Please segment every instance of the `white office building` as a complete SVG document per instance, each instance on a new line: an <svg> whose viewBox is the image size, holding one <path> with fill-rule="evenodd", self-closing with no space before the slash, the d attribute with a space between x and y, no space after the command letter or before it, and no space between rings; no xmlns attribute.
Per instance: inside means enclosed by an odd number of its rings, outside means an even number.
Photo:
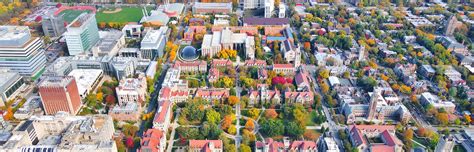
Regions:
<svg viewBox="0 0 474 152"><path fill-rule="evenodd" d="M65 35L67 45L69 52L70 55L87 54L89 53L91 49L99 40L99 34L97 24L95 17L95 14L92 14L84 13L80 15L72 22L72 23L67 26L67 32L63 35Z"/></svg>
<svg viewBox="0 0 474 152"><path fill-rule="evenodd" d="M141 49L140 47L141 54L143 59L152 59L156 57L156 56L161 57L163 56L163 52L167 41L167 36L168 27L164 26L159 28L159 30L152 30L146 33L146 34L141 42Z"/></svg>
<svg viewBox="0 0 474 152"><path fill-rule="evenodd" d="M264 1L266 0L242 0L241 3L242 5L243 3L243 8L246 9L255 9L259 8L264 5Z"/></svg>
<svg viewBox="0 0 474 152"><path fill-rule="evenodd" d="M273 12L275 8L274 7L274 0L264 0L264 17L267 18L272 18Z"/></svg>
<svg viewBox="0 0 474 152"><path fill-rule="evenodd" d="M278 18L285 18L286 16L286 5L282 3L279 4Z"/></svg>
<svg viewBox="0 0 474 152"><path fill-rule="evenodd" d="M0 68L6 68L13 72L17 72L21 75L26 77L30 77L34 80L40 76L44 69L46 62L46 57L43 49L44 45L41 39L37 37L32 37L29 30L28 26L0 26Z"/></svg>
<svg viewBox="0 0 474 152"><path fill-rule="evenodd" d="M229 28L226 28L221 31L214 31L213 34L208 34L204 35L203 40L203 42L201 48L201 55L203 56L207 56L212 57L216 55L220 51L224 49L228 49L240 51L245 51L246 53L247 58L254 58L255 50L254 51L255 45L254 38L253 36L249 36L245 33L236 33L232 32Z"/></svg>
<svg viewBox="0 0 474 152"><path fill-rule="evenodd" d="M33 116L28 120L20 122L11 132L10 136L4 136L2 144L0 144L0 151L4 152L35 151L62 152L66 151L71 152L87 151L88 152L117 152L117 147L113 137L115 131L112 117L105 115L72 116L64 112L60 112L53 116Z"/></svg>
<svg viewBox="0 0 474 152"><path fill-rule="evenodd" d="M94 91L101 82L101 81L103 77L103 71L98 69L75 69L70 72L69 75L74 77L76 81L79 93L81 97L81 98L85 98L89 93L90 92Z"/></svg>
<svg viewBox="0 0 474 152"><path fill-rule="evenodd" d="M144 75L141 75L137 78L128 78L120 80L120 83L118 87L116 87L116 91L118 99L118 104L120 105L124 105L128 103L141 103L145 101L146 100L147 88L147 84L146 79Z"/></svg>

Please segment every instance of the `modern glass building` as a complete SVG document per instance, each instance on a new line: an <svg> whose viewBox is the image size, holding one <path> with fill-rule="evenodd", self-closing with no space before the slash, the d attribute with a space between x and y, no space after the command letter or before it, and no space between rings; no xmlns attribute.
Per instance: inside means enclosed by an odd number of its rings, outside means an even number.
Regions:
<svg viewBox="0 0 474 152"><path fill-rule="evenodd" d="M29 30L28 26L0 26L0 68L4 68L8 69L13 72L18 72L21 76L30 77L34 80L40 76L44 69L46 62L46 57L43 49L44 45L41 39L37 37L32 37Z"/></svg>
<svg viewBox="0 0 474 152"><path fill-rule="evenodd" d="M92 14L84 13L80 15L73 21L67 26L67 32L64 34L65 36L68 49L70 55L76 55L90 52L91 48L100 40L96 19L95 18L95 14Z"/></svg>

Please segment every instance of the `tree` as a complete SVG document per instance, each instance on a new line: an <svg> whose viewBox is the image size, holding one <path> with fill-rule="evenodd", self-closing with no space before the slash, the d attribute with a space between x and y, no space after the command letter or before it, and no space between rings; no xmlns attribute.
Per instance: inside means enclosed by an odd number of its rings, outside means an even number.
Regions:
<svg viewBox="0 0 474 152"><path fill-rule="evenodd" d="M134 142L132 137L127 137L126 139L126 143L125 141L127 148L134 148Z"/></svg>
<svg viewBox="0 0 474 152"><path fill-rule="evenodd" d="M310 140L315 141L319 136L319 135L312 131L308 130L303 134L303 136L306 140Z"/></svg>
<svg viewBox="0 0 474 152"><path fill-rule="evenodd" d="M239 100L237 96L229 96L228 99L228 103L232 106L233 106L239 103Z"/></svg>
<svg viewBox="0 0 474 152"><path fill-rule="evenodd" d="M104 22L100 22L99 25L100 30L101 29L105 29L106 27L106 23Z"/></svg>
<svg viewBox="0 0 474 152"><path fill-rule="evenodd" d="M412 142L414 131L410 128L408 129L404 132L404 140L406 146L407 144L407 147L411 147L412 143Z"/></svg>
<svg viewBox="0 0 474 152"><path fill-rule="evenodd" d="M294 137L296 138L301 136L304 133L305 129L305 128L300 127L300 125L298 123L294 122L290 122L285 126L286 132L289 136Z"/></svg>
<svg viewBox="0 0 474 152"><path fill-rule="evenodd" d="M421 137L426 137L428 132L426 128L420 127L419 127L417 131L417 135Z"/></svg>
<svg viewBox="0 0 474 152"><path fill-rule="evenodd" d="M382 80L387 81L388 81L389 77L384 74L381 75Z"/></svg>
<svg viewBox="0 0 474 152"><path fill-rule="evenodd" d="M325 69L324 69L320 71L319 70L319 74L320 78L327 79L329 76L329 70Z"/></svg>
<svg viewBox="0 0 474 152"><path fill-rule="evenodd" d="M329 85L323 81L320 83L320 85L321 89L324 94L327 94L329 91Z"/></svg>
<svg viewBox="0 0 474 152"><path fill-rule="evenodd" d="M448 114L446 113L437 113L436 116L437 120L443 125L447 125L449 122Z"/></svg>
<svg viewBox="0 0 474 152"><path fill-rule="evenodd" d="M451 87L449 90L449 95L453 97L455 97L457 94L457 88L455 87Z"/></svg>
<svg viewBox="0 0 474 152"><path fill-rule="evenodd" d="M237 131L237 129L235 125L231 125L228 129L227 132L232 135L235 135Z"/></svg>
<svg viewBox="0 0 474 152"><path fill-rule="evenodd" d="M251 118L255 120L257 119L260 113L260 110L256 108L251 108L248 112L250 118Z"/></svg>
<svg viewBox="0 0 474 152"><path fill-rule="evenodd" d="M107 95L105 100L107 104L107 105L112 106L110 105L115 105L116 101L116 99L114 95Z"/></svg>
<svg viewBox="0 0 474 152"><path fill-rule="evenodd" d="M252 119L251 119L247 120L247 121L245 125L245 128L250 131L252 131L255 127L254 123Z"/></svg>
<svg viewBox="0 0 474 152"><path fill-rule="evenodd" d="M408 95L409 94L411 94L412 90L410 87L404 84L402 84L400 88L400 92L401 92Z"/></svg>
<svg viewBox="0 0 474 152"><path fill-rule="evenodd" d="M275 8L279 8L280 2L280 0L275 0L274 3L275 7L274 5Z"/></svg>
<svg viewBox="0 0 474 152"><path fill-rule="evenodd" d="M235 115L231 114L232 115L228 115L224 116L223 120L221 124L221 128L225 130L227 130L232 124L232 123L235 119Z"/></svg>
<svg viewBox="0 0 474 152"><path fill-rule="evenodd" d="M283 122L280 120L279 120L270 119L266 121L262 121L261 128L262 133L266 135L271 137L281 135L284 133L284 129L285 129Z"/></svg>
<svg viewBox="0 0 474 152"><path fill-rule="evenodd" d="M51 38L48 36L44 36L44 39L43 37L45 44L47 44L51 43Z"/></svg>
<svg viewBox="0 0 474 152"><path fill-rule="evenodd" d="M265 112L265 117L269 119L274 119L279 116L278 115L278 114L275 109L267 109Z"/></svg>
<svg viewBox="0 0 474 152"><path fill-rule="evenodd" d="M218 124L216 123L220 122L221 116L220 118L220 113L219 113L213 109L209 109L208 111L207 109L206 115L206 119L209 123L214 124Z"/></svg>
<svg viewBox="0 0 474 152"><path fill-rule="evenodd" d="M237 52L236 50L224 49L222 50L221 51L217 53L217 57L227 59L233 59L237 56Z"/></svg>
<svg viewBox="0 0 474 152"><path fill-rule="evenodd" d="M250 147L250 146L243 144L241 144L239 148L239 151L242 152L252 152L251 148Z"/></svg>
<svg viewBox="0 0 474 152"><path fill-rule="evenodd" d="M123 134L127 136L133 137L137 134L135 133L140 129L137 126L129 124L125 124L124 126L123 124L122 130Z"/></svg>
<svg viewBox="0 0 474 152"><path fill-rule="evenodd" d="M96 94L96 100L102 102L103 98L103 94L104 93L100 92Z"/></svg>
<svg viewBox="0 0 474 152"><path fill-rule="evenodd" d="M471 115L464 114L464 118L466 123L469 124L470 124L472 120L470 116Z"/></svg>
<svg viewBox="0 0 474 152"><path fill-rule="evenodd" d="M201 136L208 139L216 139L222 134L222 130L219 128L217 124L213 124L206 122L205 121L200 129L201 135Z"/></svg>
<svg viewBox="0 0 474 152"><path fill-rule="evenodd" d="M126 152L126 148L124 144L120 138L117 138L115 141L115 142L117 146L117 151L120 152Z"/></svg>
<svg viewBox="0 0 474 152"><path fill-rule="evenodd" d="M12 107L11 106L7 108L7 113L2 117L6 120L12 120L14 117L14 113Z"/></svg>

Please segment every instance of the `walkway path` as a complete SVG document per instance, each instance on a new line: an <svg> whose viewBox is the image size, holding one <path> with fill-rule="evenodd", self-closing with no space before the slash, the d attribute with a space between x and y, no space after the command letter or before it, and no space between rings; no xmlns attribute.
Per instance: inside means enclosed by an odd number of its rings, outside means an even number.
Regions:
<svg viewBox="0 0 474 152"><path fill-rule="evenodd" d="M169 126L173 128L172 129L168 142L167 152L172 152L172 148L174 143L174 138L176 130L176 128L180 125L177 123L178 117L179 119L180 111L182 109L177 109L176 112L176 117L175 115L173 123Z"/></svg>

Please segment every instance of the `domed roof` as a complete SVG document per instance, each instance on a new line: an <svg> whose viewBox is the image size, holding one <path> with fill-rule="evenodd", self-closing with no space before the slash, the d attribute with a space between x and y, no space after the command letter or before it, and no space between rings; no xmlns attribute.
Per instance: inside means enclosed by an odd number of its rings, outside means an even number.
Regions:
<svg viewBox="0 0 474 152"><path fill-rule="evenodd" d="M193 60L197 59L198 55L198 53L196 49L192 46L187 46L185 47L181 50L180 57L184 60L186 61Z"/></svg>

